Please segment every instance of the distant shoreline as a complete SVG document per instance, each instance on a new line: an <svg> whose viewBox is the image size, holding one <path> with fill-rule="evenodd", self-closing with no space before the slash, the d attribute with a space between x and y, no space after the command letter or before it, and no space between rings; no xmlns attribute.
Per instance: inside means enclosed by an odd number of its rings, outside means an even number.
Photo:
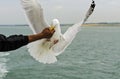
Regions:
<svg viewBox="0 0 120 79"><path fill-rule="evenodd" d="M120 23L86 23L81 26L89 26L87 27L92 26L120 26ZM12 24L8 25L4 24L1 24L0 26L29 26L26 24ZM74 24L61 24L61 26L72 26Z"/></svg>
<svg viewBox="0 0 120 79"><path fill-rule="evenodd" d="M85 23L87 24L83 24L83 26L120 26L120 23Z"/></svg>

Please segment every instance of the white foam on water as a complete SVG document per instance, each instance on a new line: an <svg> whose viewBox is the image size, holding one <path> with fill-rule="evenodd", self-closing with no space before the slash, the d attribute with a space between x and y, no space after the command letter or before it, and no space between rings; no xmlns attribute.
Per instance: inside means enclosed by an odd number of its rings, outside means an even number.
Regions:
<svg viewBox="0 0 120 79"><path fill-rule="evenodd" d="M1 53L0 51L0 79L2 79L7 75L8 71L6 66L6 62L8 61L8 59L4 57L10 54L8 53Z"/></svg>
<svg viewBox="0 0 120 79"><path fill-rule="evenodd" d="M6 56L10 54L11 53L1 53L0 51L0 57Z"/></svg>

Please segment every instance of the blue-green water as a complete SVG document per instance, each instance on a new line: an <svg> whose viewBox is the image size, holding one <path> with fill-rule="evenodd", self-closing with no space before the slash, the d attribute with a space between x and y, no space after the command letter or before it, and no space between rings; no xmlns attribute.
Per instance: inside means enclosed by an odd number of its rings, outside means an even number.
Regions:
<svg viewBox="0 0 120 79"><path fill-rule="evenodd" d="M64 53L59 56L58 57L58 61L57 63L48 65L49 64L43 64L36 61L30 56L28 52L26 47L23 47L17 50L9 52L10 54L4 56L4 53L0 53L0 68L9 71L3 79L119 79L120 77L120 35L119 37L120 31L120 27L114 27L82 27L82 29L72 43L64 52ZM7 35L16 34L30 34L32 33L28 27L0 27L0 33ZM68 27L66 26L64 27L62 27L63 33ZM3 76L6 73L2 73L2 70L0 74Z"/></svg>

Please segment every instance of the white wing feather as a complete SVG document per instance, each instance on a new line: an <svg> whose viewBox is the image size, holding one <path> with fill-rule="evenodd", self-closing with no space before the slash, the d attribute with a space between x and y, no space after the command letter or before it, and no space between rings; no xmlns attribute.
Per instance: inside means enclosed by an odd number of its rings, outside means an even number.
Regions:
<svg viewBox="0 0 120 79"><path fill-rule="evenodd" d="M38 1L39 0L21 0L22 4L23 7L26 14L29 25L29 26L33 32L34 33L40 33L45 27L49 27L49 26L46 22L43 15L43 10L40 5Z"/></svg>
<svg viewBox="0 0 120 79"><path fill-rule="evenodd" d="M29 26L33 32L34 34L39 33L45 28L50 26L46 23L46 22L43 15L43 10L38 2L38 0L21 0L23 8L24 8L27 18L29 25ZM33 42L27 45L28 49L28 52L29 50L31 56L37 60L37 61L45 63L53 63L58 60L56 58L54 55L50 49L49 51L49 45L50 43L45 40L47 39L41 39L43 40L39 40L35 42Z"/></svg>
<svg viewBox="0 0 120 79"><path fill-rule="evenodd" d="M63 37L62 35L58 43L53 46L53 50L54 50L56 56L57 56L62 53L63 53L63 52L68 45L71 44L71 43L76 36L79 31L80 31L82 23L84 22L82 20L80 23L76 24L71 27L69 27L67 31L63 34Z"/></svg>

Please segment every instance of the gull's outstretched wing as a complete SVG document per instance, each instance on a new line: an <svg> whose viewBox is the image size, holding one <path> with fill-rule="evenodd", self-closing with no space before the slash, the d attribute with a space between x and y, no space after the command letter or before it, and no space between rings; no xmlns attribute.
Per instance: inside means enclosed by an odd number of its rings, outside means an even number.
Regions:
<svg viewBox="0 0 120 79"><path fill-rule="evenodd" d="M76 34L80 31L82 23L83 24L84 24L93 12L95 8L95 2L92 0L92 2L89 9L88 10L85 16L85 19L84 17L82 21L78 23L73 25L72 27L68 28L68 30L63 34L65 35L63 35L66 40L71 41L75 38Z"/></svg>
<svg viewBox="0 0 120 79"><path fill-rule="evenodd" d="M84 17L82 21L78 23L73 25L73 26L68 28L66 32L64 33L62 38L61 39L53 48L53 50L54 50L56 55L57 55L61 54L68 45L71 44L71 43L76 36L79 31L80 31L81 27L81 25L85 23L86 21L90 16L93 12L95 7L95 3L93 0L92 3L90 6L90 7L87 12L85 16L85 19Z"/></svg>
<svg viewBox="0 0 120 79"><path fill-rule="evenodd" d="M32 29L33 33L39 33L45 28L50 26L46 23L46 22L43 15L43 9L42 9L40 4L39 4L38 0L21 0L23 8L24 8L27 18L27 19L29 23L30 28Z"/></svg>

